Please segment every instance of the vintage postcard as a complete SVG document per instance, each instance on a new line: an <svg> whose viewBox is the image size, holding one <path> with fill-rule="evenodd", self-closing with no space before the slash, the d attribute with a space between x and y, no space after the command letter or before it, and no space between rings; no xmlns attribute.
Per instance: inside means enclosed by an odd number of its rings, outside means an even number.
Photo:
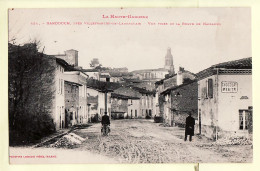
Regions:
<svg viewBox="0 0 260 171"><path fill-rule="evenodd" d="M253 163L253 115L252 82L251 23L251 8L123 8L31 9L13 8L8 10L8 88L9 130L9 164L93 164L99 164L190 163Z"/></svg>

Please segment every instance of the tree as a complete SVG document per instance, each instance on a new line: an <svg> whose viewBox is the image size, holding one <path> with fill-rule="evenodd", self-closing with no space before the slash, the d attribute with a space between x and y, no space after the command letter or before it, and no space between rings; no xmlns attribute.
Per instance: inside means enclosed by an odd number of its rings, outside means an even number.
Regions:
<svg viewBox="0 0 260 171"><path fill-rule="evenodd" d="M55 131L54 123L51 116L53 93L55 67L54 62L55 59L37 51L38 49L37 43L30 43L23 46L17 46L10 43L8 47L8 79L9 87L8 85L9 101L9 135L10 145L34 142L42 137Z"/></svg>
<svg viewBox="0 0 260 171"><path fill-rule="evenodd" d="M99 59L98 58L94 58L91 60L90 67L97 68L95 67L100 67L103 66L99 63Z"/></svg>

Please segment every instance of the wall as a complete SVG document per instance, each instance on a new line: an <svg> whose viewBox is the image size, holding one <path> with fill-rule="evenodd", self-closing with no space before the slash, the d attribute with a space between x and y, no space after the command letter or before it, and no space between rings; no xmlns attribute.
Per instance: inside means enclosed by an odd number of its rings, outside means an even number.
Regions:
<svg viewBox="0 0 260 171"><path fill-rule="evenodd" d="M55 80L55 92L54 105L54 109L53 111L54 115L53 117L55 125L57 130L65 127L65 110L64 93L64 67L63 67L57 63L56 62Z"/></svg>
<svg viewBox="0 0 260 171"><path fill-rule="evenodd" d="M90 105L88 106L89 118L94 117L94 115L99 113L98 102L98 91L96 90L91 88L87 88L87 95L88 101Z"/></svg>
<svg viewBox="0 0 260 171"><path fill-rule="evenodd" d="M89 78L90 78L94 79L99 80L99 72L83 72L89 76Z"/></svg>
<svg viewBox="0 0 260 171"><path fill-rule="evenodd" d="M252 76L250 75L220 75L218 76L219 82L219 88L218 95L219 99L218 118L218 125L222 131L232 131L237 133L238 134L242 134L240 133L244 131L239 130L239 110L248 110L248 106L252 106ZM238 88L237 92L230 93L228 92L222 92L221 89L221 83L225 81L229 81L236 82Z"/></svg>
<svg viewBox="0 0 260 171"><path fill-rule="evenodd" d="M243 136L247 135L248 131L239 130L239 110L248 110L248 106L252 106L252 79L251 75L239 75L231 74L225 75L211 76L199 81L199 97L200 99L198 103L199 112L201 109L201 114L202 134L215 139L218 134L218 138L229 136L233 136L237 135L239 136L243 135ZM222 81L229 81L237 83L237 92L222 92ZM213 79L213 98L206 98L207 87L206 81L209 77Z"/></svg>
<svg viewBox="0 0 260 171"><path fill-rule="evenodd" d="M201 133L207 136L207 137L214 138L216 132L214 132L216 128L217 123L217 111L218 103L216 94L217 94L217 88L216 76L214 75L209 77L208 77L198 81L198 110L200 110L202 111L198 113L201 113L201 125L202 125L201 129ZM213 81L213 98L209 98L208 95L208 88L207 90L208 79L212 79Z"/></svg>
<svg viewBox="0 0 260 171"><path fill-rule="evenodd" d="M98 92L98 113L100 116L101 118L104 115L105 111L105 93L101 92ZM110 116L111 116L111 93L109 93L111 92L107 93L107 115Z"/></svg>
<svg viewBox="0 0 260 171"><path fill-rule="evenodd" d="M78 113L79 107L79 86L71 84L72 83L65 82L65 108L68 113L67 112L66 121L66 125L71 126L77 124L79 117Z"/></svg>
<svg viewBox="0 0 260 171"><path fill-rule="evenodd" d="M186 118L188 116L188 112L192 112L192 117L194 117L196 121L198 118L198 84L197 82L193 82L193 83L188 84L180 87L171 91L171 108L177 111L172 112L174 113L174 124L183 127L184 124L185 126Z"/></svg>
<svg viewBox="0 0 260 171"><path fill-rule="evenodd" d="M120 112L127 113L128 111L128 100L126 99L115 98L111 98L111 112Z"/></svg>
<svg viewBox="0 0 260 171"><path fill-rule="evenodd" d="M65 57L66 62L70 64L70 65L77 66L78 66L78 51L74 50L67 50L66 52L65 50L66 59Z"/></svg>
<svg viewBox="0 0 260 171"><path fill-rule="evenodd" d="M77 76L78 78L78 83L82 85L82 86L79 87L79 118L78 123L86 123L88 122L87 103L87 80L86 82L87 77L86 75L80 72Z"/></svg>
<svg viewBox="0 0 260 171"><path fill-rule="evenodd" d="M79 86L79 118L78 123L87 123L88 119L87 108L87 89L86 84L81 85L83 86Z"/></svg>
<svg viewBox="0 0 260 171"><path fill-rule="evenodd" d="M164 85L164 89L166 89L173 86L177 85L177 76L173 76L175 77L172 77L168 79L164 80L163 85Z"/></svg>
<svg viewBox="0 0 260 171"><path fill-rule="evenodd" d="M142 95L140 99L140 109L141 117L144 118L148 115L150 115L152 117L154 116L153 105L153 97L154 99L153 95L149 95L143 94Z"/></svg>
<svg viewBox="0 0 260 171"><path fill-rule="evenodd" d="M131 109L132 111L132 118L139 118L141 117L140 112L140 100L138 99L128 99L128 113L131 117Z"/></svg>

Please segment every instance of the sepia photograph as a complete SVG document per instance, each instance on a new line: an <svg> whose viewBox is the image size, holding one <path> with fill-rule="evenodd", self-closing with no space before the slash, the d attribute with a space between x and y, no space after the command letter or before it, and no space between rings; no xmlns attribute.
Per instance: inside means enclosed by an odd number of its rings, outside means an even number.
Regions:
<svg viewBox="0 0 260 171"><path fill-rule="evenodd" d="M19 8L9 8L8 13L8 104L9 164L127 164L190 163L253 163L253 120L252 75L251 18L251 8L247 7L230 8L226 7L210 8Z"/></svg>

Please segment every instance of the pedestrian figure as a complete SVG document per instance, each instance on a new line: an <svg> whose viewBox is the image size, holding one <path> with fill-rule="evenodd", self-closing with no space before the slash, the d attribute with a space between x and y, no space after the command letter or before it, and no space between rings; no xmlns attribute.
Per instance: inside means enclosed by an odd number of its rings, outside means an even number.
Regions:
<svg viewBox="0 0 260 171"><path fill-rule="evenodd" d="M107 132L104 134L108 134L110 131L110 119L108 115L107 116L107 112L105 112L105 113L102 117L101 123L102 125L101 131L103 134L103 131ZM108 132L105 131L108 130Z"/></svg>
<svg viewBox="0 0 260 171"><path fill-rule="evenodd" d="M187 136L190 135L189 137L189 141L192 141L192 136L194 136L194 131L195 119L191 116L191 112L189 112L189 115L186 119L185 135L185 140L184 138L185 142L187 140Z"/></svg>

